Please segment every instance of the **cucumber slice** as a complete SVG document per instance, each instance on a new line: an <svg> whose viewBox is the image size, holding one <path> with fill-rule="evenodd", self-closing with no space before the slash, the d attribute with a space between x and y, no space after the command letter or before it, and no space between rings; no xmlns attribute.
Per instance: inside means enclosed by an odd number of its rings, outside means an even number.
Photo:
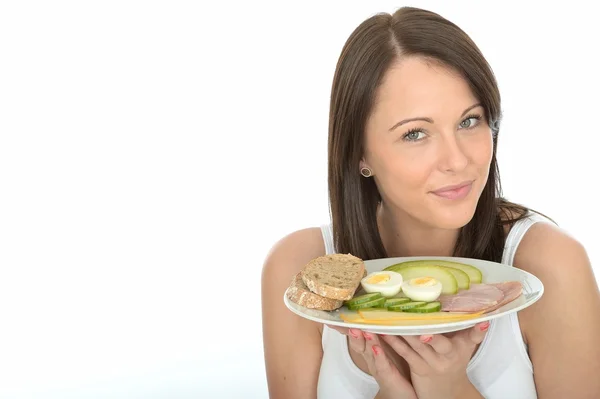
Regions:
<svg viewBox="0 0 600 399"><path fill-rule="evenodd" d="M382 295L379 291L374 293L370 293L357 296L349 300L345 301L346 306L347 305L355 305L377 299L382 297Z"/></svg>
<svg viewBox="0 0 600 399"><path fill-rule="evenodd" d="M392 265L387 267L384 270L398 271L395 269L410 266L415 266L434 265L461 270L467 274L471 283L482 283L482 273L477 267L467 264L459 262L440 260L434 259L426 260L422 260L408 261Z"/></svg>
<svg viewBox="0 0 600 399"><path fill-rule="evenodd" d="M360 309L369 308L382 307L385 302L385 297L381 296L381 297L369 301L356 304L349 304L345 305L347 306L349 310L356 310Z"/></svg>
<svg viewBox="0 0 600 399"><path fill-rule="evenodd" d="M383 307L387 308L387 307L406 303L411 302L411 299L406 297L398 297L394 298L389 298L385 300Z"/></svg>
<svg viewBox="0 0 600 399"><path fill-rule="evenodd" d="M409 309L415 308L423 306L427 304L427 302L421 301L409 301L411 302L400 303L402 304L392 305L387 307L388 310L397 311L406 311Z"/></svg>
<svg viewBox="0 0 600 399"><path fill-rule="evenodd" d="M462 270L457 268L453 268L439 265L443 267L453 275L457 281L458 286L459 290L466 290L470 288L470 278L468 274Z"/></svg>
<svg viewBox="0 0 600 399"><path fill-rule="evenodd" d="M420 313L426 313L439 312L441 309L441 304L438 300L433 302L429 302L424 305L407 309L406 308L405 312Z"/></svg>
<svg viewBox="0 0 600 399"><path fill-rule="evenodd" d="M385 270L393 271L399 273L402 269L408 267L421 266L431 266L431 265L444 268L444 269L452 274L456 280L459 290L466 290L470 288L471 281L469 275L464 271L460 269L446 266L438 264L427 264L423 262L411 261L397 264L387 267Z"/></svg>

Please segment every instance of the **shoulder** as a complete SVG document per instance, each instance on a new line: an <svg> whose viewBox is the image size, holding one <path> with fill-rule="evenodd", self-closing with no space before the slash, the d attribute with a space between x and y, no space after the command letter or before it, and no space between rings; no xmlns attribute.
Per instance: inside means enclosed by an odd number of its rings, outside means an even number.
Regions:
<svg viewBox="0 0 600 399"><path fill-rule="evenodd" d="M310 227L304 229L298 230L284 236L275 243L267 254L263 267L263 277L271 277L275 275L282 275L289 276L291 281L292 276L297 272L310 260L325 254L325 247L321 230L319 227Z"/></svg>
<svg viewBox="0 0 600 399"><path fill-rule="evenodd" d="M288 287L297 273L309 262L313 259L318 257L324 255L326 251L322 233L320 227L311 227L292 232L279 239L272 247L265 258L262 270L261 283L263 295L263 299L267 298L281 298Z"/></svg>
<svg viewBox="0 0 600 399"><path fill-rule="evenodd" d="M526 270L541 278L570 278L573 273L592 273L590 262L585 248L578 240L556 225L549 222L537 222L529 228L519 245L514 260L515 266Z"/></svg>
<svg viewBox="0 0 600 399"><path fill-rule="evenodd" d="M559 227L549 222L537 222L530 227L517 248L513 265L534 275L539 278L544 286L544 293L540 301L519 314L526 342L538 335L547 335L543 328L551 329L558 335L562 328L571 328L578 322L574 319L569 321L566 314L573 314L573 307L582 309L592 306L595 312L600 314L600 305L597 281L586 250L582 243Z"/></svg>
<svg viewBox="0 0 600 399"><path fill-rule="evenodd" d="M600 369L600 346L593 345L600 333L600 294L597 281L585 248L578 240L554 224L543 222L538 222L531 226L518 246L514 261L514 266L529 272L539 278L544 286L544 293L538 302L520 312L518 316L522 331L536 375L536 386L540 396L566 397L569 387L577 386L580 393L600 392L600 382L591 370ZM556 364L565 364L576 365L560 377Z"/></svg>
<svg viewBox="0 0 600 399"><path fill-rule="evenodd" d="M325 247L320 227L312 227L293 232L281 238L272 246L265 259L262 271L261 288L263 342L268 386L271 397L299 398L304 397L316 397L319 371L322 354L322 325L300 317L289 311L284 304L283 298L285 292L298 272L311 260L325 254Z"/></svg>

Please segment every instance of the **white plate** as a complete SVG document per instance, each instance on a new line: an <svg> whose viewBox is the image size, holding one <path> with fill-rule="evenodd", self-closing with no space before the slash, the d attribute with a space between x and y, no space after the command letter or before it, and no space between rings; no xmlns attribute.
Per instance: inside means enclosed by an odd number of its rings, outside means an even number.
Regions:
<svg viewBox="0 0 600 399"><path fill-rule="evenodd" d="M455 261L475 266L482 272L482 283L498 283L506 281L518 281L522 283L523 289L522 295L513 301L492 312L484 314L479 317L467 320L443 323L411 325L398 325L390 326L384 325L347 323L340 318L340 313L349 311L345 306L335 311L324 311L306 308L291 302L284 294L284 302L291 311L304 318L324 324L359 329L377 334L400 335L413 335L445 333L465 329L487 320L491 320L517 312L530 306L540 299L544 291L543 283L535 276L527 272L508 265L476 259L453 257L398 257L365 261L365 265L368 272L380 271L386 267L401 262L426 259Z"/></svg>

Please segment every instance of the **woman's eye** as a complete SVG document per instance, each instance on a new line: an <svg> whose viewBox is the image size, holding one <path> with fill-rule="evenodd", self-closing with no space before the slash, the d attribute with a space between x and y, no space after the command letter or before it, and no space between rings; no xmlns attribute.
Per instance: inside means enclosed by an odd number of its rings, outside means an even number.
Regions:
<svg viewBox="0 0 600 399"><path fill-rule="evenodd" d="M478 117L472 116L474 117L470 117L464 120L460 123L460 128L471 128L477 125L478 122L480 118Z"/></svg>
<svg viewBox="0 0 600 399"><path fill-rule="evenodd" d="M414 131L410 131L403 136L404 140L411 141L416 141L421 140L424 136L425 135L423 132L416 130Z"/></svg>

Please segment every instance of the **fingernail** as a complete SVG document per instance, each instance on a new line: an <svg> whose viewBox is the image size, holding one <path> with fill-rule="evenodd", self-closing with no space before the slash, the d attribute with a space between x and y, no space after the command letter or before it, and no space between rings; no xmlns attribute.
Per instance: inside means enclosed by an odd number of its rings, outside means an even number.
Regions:
<svg viewBox="0 0 600 399"><path fill-rule="evenodd" d="M480 330L483 331L487 331L489 327L490 324L489 321L484 322L481 326L480 324Z"/></svg>
<svg viewBox="0 0 600 399"><path fill-rule="evenodd" d="M366 340L372 340L373 338L373 336L369 333L363 332L363 335Z"/></svg>
<svg viewBox="0 0 600 399"><path fill-rule="evenodd" d="M358 338L359 335L358 334L357 330L353 329L349 329L349 334L354 338Z"/></svg>
<svg viewBox="0 0 600 399"><path fill-rule="evenodd" d="M430 335L426 335L428 336L421 336L421 340L423 343L427 343L431 341L433 337Z"/></svg>
<svg viewBox="0 0 600 399"><path fill-rule="evenodd" d="M376 356L380 354L382 351L382 349L378 346L374 345L373 347L372 345L372 350Z"/></svg>

